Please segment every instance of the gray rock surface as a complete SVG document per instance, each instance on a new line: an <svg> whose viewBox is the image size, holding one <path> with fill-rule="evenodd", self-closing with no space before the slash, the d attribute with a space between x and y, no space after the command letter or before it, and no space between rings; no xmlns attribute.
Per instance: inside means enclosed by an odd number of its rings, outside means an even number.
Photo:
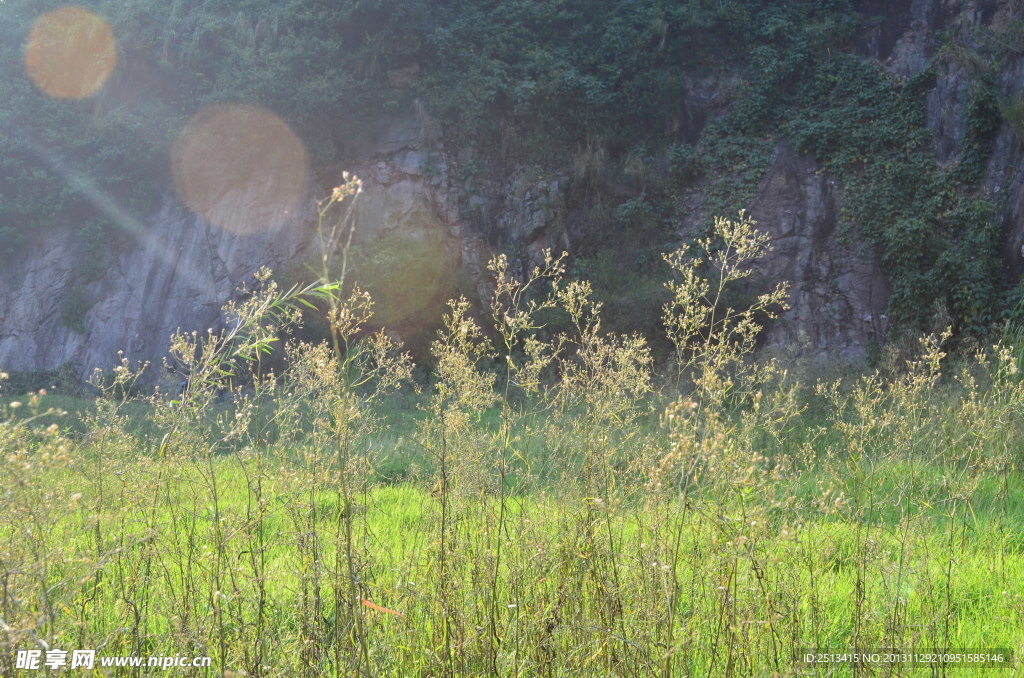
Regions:
<svg viewBox="0 0 1024 678"><path fill-rule="evenodd" d="M778 281L790 281L789 310L767 328L766 343L774 348L789 348L804 353L838 355L854 360L863 358L871 342L881 342L885 339L887 290L884 275L877 261L856 232L842 232L838 224L840 201L836 179L823 172L812 157L798 155L784 144L776 149L769 169L749 210L759 227L771 235L772 249L757 265L755 282L766 292Z"/></svg>
<svg viewBox="0 0 1024 678"><path fill-rule="evenodd" d="M85 307L70 312L81 316L83 332L71 328L66 321L68 295L77 287L81 258L72 230L56 230L20 261L0 273L0 367L7 370L48 370L71 362L84 379L96 368L112 368L122 351L129 360L159 364L175 331L219 327L221 307L251 281L254 273L264 265L278 271L301 267L315 248L316 196L312 189L302 208L281 226L264 232L249 225L264 223L268 214L280 214L281 205L271 204L278 192L263 184L225 196L231 204L216 209L236 222L214 226L187 209L171 194L145 225L134 226L134 243L111 256L102 274L77 293ZM451 251L451 265L473 267L479 276L482 242L460 220L447 192L446 164L425 116L415 113L386 126L351 169L364 179L366 190L356 204L356 241L372 241L392 231L423 240L439 236ZM111 215L125 222L125 215Z"/></svg>
<svg viewBox="0 0 1024 678"><path fill-rule="evenodd" d="M953 165L962 153L965 129L965 111L972 78L979 65L970 54L985 36L998 35L1019 25L1024 18L1024 7L1015 0L905 0L901 2L875 3L890 25L898 26L905 20L902 30L895 29L891 53L885 54L883 44L866 50L894 74L905 78L915 76L934 61L938 76L926 99L927 123L933 137L936 160L943 165ZM993 199L999 210L1003 235L1003 257L1008 281L1015 281L1024 271L1024 136L1004 121L994 140L980 189L982 194ZM1017 100L1024 92L1024 54L1019 48L1006 50L1000 60L996 83L999 98L1005 102Z"/></svg>
<svg viewBox="0 0 1024 678"><path fill-rule="evenodd" d="M106 368L115 364L120 350L131 360L158 362L166 351L170 335L177 329L202 329L219 325L220 308L261 266L279 264L297 255L309 238L303 217L277 231L256 236L239 235L212 226L187 211L171 196L151 219L144 236L112 258L102 275L84 288L81 300L88 308L73 310L82 315L84 332L76 332L66 325L65 295L75 282L80 260L71 231L55 232L0 279L0 365L13 370L45 370L67 363L75 364L84 378L96 367Z"/></svg>

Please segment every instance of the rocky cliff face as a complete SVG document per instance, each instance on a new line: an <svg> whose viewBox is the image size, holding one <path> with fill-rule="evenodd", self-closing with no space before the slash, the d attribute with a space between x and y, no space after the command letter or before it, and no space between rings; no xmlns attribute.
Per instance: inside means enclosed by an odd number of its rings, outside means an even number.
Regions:
<svg viewBox="0 0 1024 678"><path fill-rule="evenodd" d="M980 29L1011 36L1024 18L1024 6L1013 0L914 0L907 2L864 2L865 8L883 19L867 36L860 48L898 77L911 78L932 64L939 76L926 98L927 122L933 137L936 160L943 165L951 164L964 152L967 94L975 65L967 52L948 49L949 57L933 60L943 46L943 36L969 48L977 48L983 39ZM1024 267L1024 142L1010 124L1003 124L998 131L984 173L981 191L999 204L1004 236L1004 259L1009 279L1018 279ZM1001 99L1008 102L1018 99L1024 92L1024 52L1019 45L1009 45L995 82Z"/></svg>
<svg viewBox="0 0 1024 678"><path fill-rule="evenodd" d="M94 281L79 288L77 269L82 265L73 231L58 232L41 243L27 257L2 273L0 288L0 363L7 369L23 371L53 369L68 362L74 364L84 378L96 367L112 367L121 349L130 359L158 362L165 353L171 333L180 328L187 330L218 326L221 305L263 265L278 264L296 256L309 241L302 219L276 232L257 236L244 236L213 227L168 197L135 243L109 258L104 272ZM78 315L81 327L69 328L68 314ZM79 307L69 307L68 294L77 289L73 302ZM252 216L240 213L240 220Z"/></svg>
<svg viewBox="0 0 1024 678"><path fill-rule="evenodd" d="M842 356L854 360L861 359L871 342L884 342L887 325L886 311L887 289L885 276L877 260L856 232L841 233L838 224L840 197L836 179L821 170L813 158L796 154L785 143L776 149L769 169L750 208L751 215L772 237L772 250L763 261L759 272L769 281L790 280L790 310L768 328L766 343L777 348L787 347L806 354Z"/></svg>
<svg viewBox="0 0 1024 678"><path fill-rule="evenodd" d="M316 189L310 189L309 199L283 226L267 233L212 226L169 195L132 243L109 256L103 273L84 287L75 281L80 261L74 234L68 230L49 237L26 256L0 273L0 369L42 370L73 362L83 377L95 367L111 367L121 349L133 360L159 361L175 329L201 329L218 324L220 307L263 265L280 270L303 260L311 246ZM420 106L378 131L348 167L365 179L366 193L359 202L358 237L366 242L396 232L417 241L442 241L447 265L459 268L480 284L484 263L493 245L510 246L528 260L545 247L576 249L588 235L572 212L585 207L575 191L573 171L545 175L521 165L484 187L470 187L455 179L454 164L427 113ZM813 157L798 154L784 141L777 146L749 207L754 218L773 235L775 246L760 270L766 279L792 281L791 310L769 329L768 344L794 346L809 354L863 356L870 342L886 339L886 274L855 229L843 233L837 225L843 190ZM970 0L864 1L858 4L866 16L878 16L855 46L898 77L909 79L931 64L939 73L925 99L937 163L952 163L963 153L969 62L935 58L940 32L969 40L977 27L997 27L1023 18L1017 2ZM1015 130L1004 124L995 138L980 190L997 198L1004 233L1006 273L1012 280L1021 274L1024 229L1024 152ZM691 137L723 108L712 81L686 76L692 93L681 122ZM261 220L281 206L267 203L275 193L264 186L230 196L231 207L220 210L243 223ZM1024 91L1024 53L1005 61L997 83L1003 98L1011 100ZM701 213L699 208L679 220L683 236L711 217ZM79 316L74 328L66 321L69 310Z"/></svg>
<svg viewBox="0 0 1024 678"><path fill-rule="evenodd" d="M784 143L775 151L751 207L751 214L772 234L775 247L761 269L769 279L792 281L791 309L767 330L768 344L793 348L812 355L841 354L854 359L863 356L871 343L884 341L888 333L886 272L855 227L842 234L836 227L842 200L841 185L820 168L814 157L797 156ZM1024 21L1024 7L1012 0L864 0L856 4L872 25L857 42L856 50L878 62L895 77L908 81L931 67L936 75L925 97L925 114L937 164L950 168L966 154L969 96L978 68L974 54L985 51L986 36L1011 34ZM1024 270L1024 148L1019 131L1005 122L998 128L977 191L996 205L1002 234L1005 283L1013 284ZM995 81L1000 101L1015 101L1024 93L1024 49L1015 46L1003 60Z"/></svg>
<svg viewBox="0 0 1024 678"><path fill-rule="evenodd" d="M124 214L111 215L126 228L134 227L130 246L96 254L107 262L99 277L84 285L80 284L81 246L72 229L57 231L41 242L25 257L0 273L0 367L21 371L49 370L71 363L84 379L96 368L108 368L117 363L119 350L132 361L161 362L173 332L219 326L221 306L253 280L253 274L264 265L278 271L302 265L314 245L316 194L312 188L299 209L288 195L263 182L240 184L225 192L216 206L216 226L189 210L171 193L147 224L133 225ZM412 115L375 138L371 152L352 168L367 178L367 192L359 202L358 231L362 239L373 239L392 229L416 237L439 232L452 244L473 243L445 201L439 180L424 175L434 140L416 116ZM267 231L251 226L270 222L276 225ZM285 211L293 212L282 222L278 216Z"/></svg>

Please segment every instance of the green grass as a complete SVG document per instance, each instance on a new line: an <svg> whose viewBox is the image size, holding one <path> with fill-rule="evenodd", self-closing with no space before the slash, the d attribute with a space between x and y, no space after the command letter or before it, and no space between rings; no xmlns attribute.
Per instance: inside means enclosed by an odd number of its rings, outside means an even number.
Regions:
<svg viewBox="0 0 1024 678"><path fill-rule="evenodd" d="M752 360L760 312L782 300L781 287L746 310L724 312L712 302L765 243L744 217L714 224L730 245L718 254L702 243L721 274L710 278L679 252L665 260L680 275L664 315L678 368L656 389L650 349L642 337L605 332L588 283L562 279L561 260L550 259L525 282L510 275L507 257L494 258L493 337L484 333L464 300L454 302L431 349L433 377L425 389L407 389L412 365L385 334L365 334L372 302L356 292L345 300L323 283L316 294L332 309L334 346L290 342L280 373L260 372L254 354L269 348L305 297L270 284L225 314L235 320L230 333L173 336L172 353L191 375L180 395L139 397L138 374L126 361L112 371L104 396L91 402L32 394L0 406L0 673L14 674L14 651L38 646L100 650L103 656L198 655L213 660L205 676L631 676L904 675L911 667L803 666L797 658L811 650L840 653L871 650L1024 652L1024 387L1011 344L951 362L940 349L950 333L924 338L905 367L798 382L776 360ZM229 402L219 395L224 374L245 376ZM545 333L541 313L564 312L561 334ZM932 675L968 675L974 667L930 666Z"/></svg>
<svg viewBox="0 0 1024 678"><path fill-rule="evenodd" d="M224 669L278 676L346 673L325 647L307 647L333 635L343 581L340 519L352 510L362 598L405 617L362 606L373 676L440 675L444 635L453 633L463 653L454 660L457 675L488 675L493 642L500 675L655 675L664 665L671 631L672 675L806 674L791 658L805 648L843 650L859 632L863 647L1015 648L1024 643L1024 485L1019 472L984 476L967 497L952 491L944 465L923 460L873 463L872 506L856 508L848 503L826 512L816 508L822 474L812 470L753 489L693 493L687 502L635 493L611 506L559 485L534 484L509 497L501 535L497 531L500 502L492 486L457 500L457 522L450 535L450 589L438 591L440 499L424 479L370 481L345 511L336 486L316 480L299 455L276 449L256 455L150 459L129 448L116 451L82 444L46 460L62 443L58 437L7 463L21 469L6 479L0 546L6 643L10 649L30 647L30 632L63 649L103 647L106 654L198 654L214 656L214 676ZM262 506L252 481L259 475Z"/></svg>

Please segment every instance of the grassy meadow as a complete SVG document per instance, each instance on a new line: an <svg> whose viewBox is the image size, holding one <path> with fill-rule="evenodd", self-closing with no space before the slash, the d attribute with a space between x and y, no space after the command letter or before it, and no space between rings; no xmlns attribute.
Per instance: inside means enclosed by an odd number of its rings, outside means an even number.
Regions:
<svg viewBox="0 0 1024 678"><path fill-rule="evenodd" d="M257 293L225 309L226 331L175 336L170 355L186 378L180 389L136 389L144 367L125 362L96 382L103 394L91 400L0 391L0 674L17 676L16 649L97 649L99 654L210 656L209 669L176 669L193 676L627 676L966 675L978 669L963 663L810 665L800 659L809 651L1024 652L1024 397L1019 348L1005 343L954 358L942 351L948 335L924 337L905 364L876 372L812 379L754 352L760 326L785 305L784 284L735 309L724 302L769 243L742 217L717 221L714 237L665 258L676 273L662 319L674 352L669 369L656 369L645 338L607 333L587 282L566 279L562 260L550 257L527 276L514 276L503 256L491 261L493 298L485 310L454 301L432 350L429 380L413 379L412 362L388 334L370 331L373 302L363 293L325 282L284 290L263 275ZM315 307L330 319L330 341L320 344L278 339ZM145 669L97 669L94 675L152 675Z"/></svg>

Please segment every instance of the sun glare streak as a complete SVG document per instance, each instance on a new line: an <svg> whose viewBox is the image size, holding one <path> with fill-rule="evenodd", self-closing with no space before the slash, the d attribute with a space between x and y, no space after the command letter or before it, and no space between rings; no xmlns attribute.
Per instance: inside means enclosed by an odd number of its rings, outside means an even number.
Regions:
<svg viewBox="0 0 1024 678"><path fill-rule="evenodd" d="M49 96L65 99L79 99L93 95L103 86L115 68L117 61L116 42L110 26L99 16L81 7L69 6L45 14L36 21L25 46L24 62L27 73L36 85Z"/></svg>
<svg viewBox="0 0 1024 678"><path fill-rule="evenodd" d="M302 215L303 204L309 196L310 178L309 162L305 146L285 122L269 110L247 105L216 105L201 111L187 125L172 148L172 164L174 180L179 197L191 210L219 228L239 234L249 235L276 230L287 224L296 223Z"/></svg>
<svg viewBox="0 0 1024 678"><path fill-rule="evenodd" d="M101 189L94 180L70 167L58 156L30 138L21 137L20 141L29 151L48 165L58 174L66 180L69 186L84 196L120 229L131 234L144 251L155 259L172 268L176 268L185 280L203 280L205 276L189 261L173 256L165 245L156 238L142 221L121 207L116 200Z"/></svg>

